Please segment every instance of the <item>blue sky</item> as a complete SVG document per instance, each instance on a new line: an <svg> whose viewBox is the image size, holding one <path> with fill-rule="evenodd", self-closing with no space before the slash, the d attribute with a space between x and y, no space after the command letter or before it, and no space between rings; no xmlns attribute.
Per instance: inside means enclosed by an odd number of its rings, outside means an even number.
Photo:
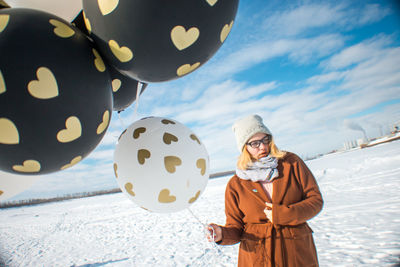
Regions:
<svg viewBox="0 0 400 267"><path fill-rule="evenodd" d="M173 81L150 84L139 99L137 113L134 104L118 116L115 112L107 133L101 144L84 160L70 169L41 177L29 190L14 198L45 197L66 193L97 190L117 187L112 168L115 144L120 133L137 119L147 116L157 116L175 119L192 129L205 145L210 156L211 172L234 169L238 153L231 127L235 119L253 113L259 114L272 132L279 148L294 152L303 157L308 157L342 148L345 142L356 140L363 137L362 128L370 138L386 133L396 124L400 124L400 7L395 1L294 1L268 0L240 0L238 12L232 31L219 51L204 65L189 75Z"/></svg>

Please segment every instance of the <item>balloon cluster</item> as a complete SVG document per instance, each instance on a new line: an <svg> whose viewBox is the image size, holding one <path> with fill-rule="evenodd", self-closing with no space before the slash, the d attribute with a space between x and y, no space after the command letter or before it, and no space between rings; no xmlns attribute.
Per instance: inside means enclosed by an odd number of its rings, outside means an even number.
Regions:
<svg viewBox="0 0 400 267"><path fill-rule="evenodd" d="M180 0L169 1L161 0L82 0L82 11L71 23L51 13L29 8L12 8L0 0L0 170L13 175L41 175L66 169L78 163L95 149L107 131L113 111L122 111L131 105L146 87L147 83L168 81L182 77L196 70L213 56L225 40L231 30L238 7L238 0L198 0L194 1ZM190 196L171 192L182 189L181 181L174 180L181 188L168 187L169 193L175 194L177 204L196 199L205 186L204 182L198 184L187 177L186 187L194 190L188 200L181 200ZM127 165L127 172L137 173L136 178L124 174L120 180L148 177L145 173L155 169L148 162L160 165L152 153L151 161L146 158L146 167L139 165ZM149 131L133 146L129 145L116 151L116 165L124 166L123 160L117 156L128 148L152 151L141 147L154 138L156 131ZM143 188L138 181L126 181L120 184L124 192L133 193L128 184L135 184L136 199L140 199ZM157 128L178 139L178 147L184 140L185 130ZM202 177L206 175L208 157L203 155L196 169L200 168ZM142 206L155 211L163 210L158 203ZM174 165L179 157L184 170L190 171L182 157L172 156ZM193 144L184 144L178 150L194 150ZM133 141L124 134L121 138L120 143ZM154 173L155 177L165 177L160 173ZM171 148L164 144L157 149ZM203 152L204 148L197 138ZM174 122L175 127L181 124ZM143 128L149 129L150 124Z"/></svg>

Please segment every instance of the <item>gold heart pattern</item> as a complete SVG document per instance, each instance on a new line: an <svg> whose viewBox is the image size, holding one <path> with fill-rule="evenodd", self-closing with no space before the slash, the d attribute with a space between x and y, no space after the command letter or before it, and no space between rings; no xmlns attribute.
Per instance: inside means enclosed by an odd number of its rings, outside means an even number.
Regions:
<svg viewBox="0 0 400 267"><path fill-rule="evenodd" d="M96 68L99 72L104 72L106 69L104 62L97 50L93 49L92 50L92 51L95 57L94 63Z"/></svg>
<svg viewBox="0 0 400 267"><path fill-rule="evenodd" d="M133 184L129 183L126 183L125 185L125 189L127 193L128 191L128 194L134 197L135 196L136 196L135 192L133 192Z"/></svg>
<svg viewBox="0 0 400 267"><path fill-rule="evenodd" d="M196 201L200 195L201 191L199 190L194 197L190 198L188 202L189 203L191 204L192 203Z"/></svg>
<svg viewBox="0 0 400 267"><path fill-rule="evenodd" d="M109 123L110 117L110 112L107 110L106 110L103 115L102 121L97 128L97 131L96 131L98 135L104 132L104 131L107 127Z"/></svg>
<svg viewBox="0 0 400 267"><path fill-rule="evenodd" d="M192 134L191 133L190 138L195 141L200 145L201 145L201 143L199 139L198 139L196 135Z"/></svg>
<svg viewBox="0 0 400 267"><path fill-rule="evenodd" d="M171 124L175 124L175 122L167 119L163 119L161 122L166 125Z"/></svg>
<svg viewBox="0 0 400 267"><path fill-rule="evenodd" d="M41 166L39 162L35 160L25 160L23 163L23 165L15 165L12 167L14 171L28 173L32 173L39 172L41 168Z"/></svg>
<svg viewBox="0 0 400 267"><path fill-rule="evenodd" d="M233 19L228 26L228 24L225 24L220 34L220 39L221 43L223 43L227 37L230 32L233 25Z"/></svg>
<svg viewBox="0 0 400 267"><path fill-rule="evenodd" d="M74 116L70 116L65 122L66 129L60 130L57 134L57 140L62 143L65 143L73 141L77 139L81 136L82 132L82 129L81 124L79 118L78 118Z"/></svg>
<svg viewBox="0 0 400 267"><path fill-rule="evenodd" d="M117 92L120 88L122 84L121 80L117 79L113 79L112 82L112 88L113 92Z"/></svg>
<svg viewBox="0 0 400 267"><path fill-rule="evenodd" d="M74 158L73 158L70 163L67 164L61 167L61 170L63 170L71 167L76 164L82 160L82 156L78 156Z"/></svg>
<svg viewBox="0 0 400 267"><path fill-rule="evenodd" d="M131 50L127 47L126 46L120 47L118 43L114 40L110 40L109 42L109 46L112 52L117 59L121 62L126 62L130 61L133 57L133 54Z"/></svg>
<svg viewBox="0 0 400 267"><path fill-rule="evenodd" d="M161 203L171 203L176 201L176 196L172 195L171 194L169 189L162 189L159 194L158 201Z"/></svg>
<svg viewBox="0 0 400 267"><path fill-rule="evenodd" d="M115 177L118 178L118 173L117 172L118 166L115 162L113 165L113 166Z"/></svg>
<svg viewBox="0 0 400 267"><path fill-rule="evenodd" d="M115 10L115 9L118 5L119 4L119 0L98 0L98 5L101 12L103 16L110 14L111 12Z"/></svg>
<svg viewBox="0 0 400 267"><path fill-rule="evenodd" d="M178 138L176 136L166 132L165 134L164 132L163 139L164 143L169 145L170 144L173 142L178 142Z"/></svg>
<svg viewBox="0 0 400 267"><path fill-rule="evenodd" d="M164 156L164 161L165 169L170 173L174 173L176 170L176 166L178 166L182 164L182 162L180 158L175 156L166 156L165 158Z"/></svg>
<svg viewBox="0 0 400 267"><path fill-rule="evenodd" d="M6 93L6 86L3 75L2 74L1 69L0 72L0 94L4 93L5 91Z"/></svg>
<svg viewBox="0 0 400 267"><path fill-rule="evenodd" d="M89 34L91 34L91 25L90 21L86 16L85 12L83 12L84 24L85 22L86 29L87 29Z"/></svg>
<svg viewBox="0 0 400 267"><path fill-rule="evenodd" d="M218 3L218 0L206 0L206 1L210 6L214 6L217 1Z"/></svg>
<svg viewBox="0 0 400 267"><path fill-rule="evenodd" d="M144 127L140 127L136 129L135 129L133 133L133 137L134 139L138 139L140 135L141 134L145 132L146 132L146 128Z"/></svg>
<svg viewBox="0 0 400 267"><path fill-rule="evenodd" d="M7 14L3 14L1 15L0 16L0 33L7 27L9 20L10 16Z"/></svg>
<svg viewBox="0 0 400 267"><path fill-rule="evenodd" d="M182 50L192 45L198 39L200 32L198 28L194 27L190 28L187 32L183 26L178 25L174 27L171 31L171 39L173 43L178 50Z"/></svg>
<svg viewBox="0 0 400 267"><path fill-rule="evenodd" d="M50 19L49 22L51 24L56 27L53 30L56 35L62 38L67 38L72 37L75 33L75 31L70 27L64 23L60 21L54 19Z"/></svg>
<svg viewBox="0 0 400 267"><path fill-rule="evenodd" d="M40 99L50 99L58 96L59 92L58 88L57 81L51 70L45 67L39 67L36 72L37 80L33 80L29 82L27 88L29 93L34 97Z"/></svg>
<svg viewBox="0 0 400 267"><path fill-rule="evenodd" d="M199 67L200 63L201 62L197 62L192 65L188 64L185 64L181 66L177 69L177 76L182 76L187 74L193 71L197 68Z"/></svg>
<svg viewBox="0 0 400 267"><path fill-rule="evenodd" d="M145 149L142 149L138 150L138 156L137 154L138 162L142 165L144 164L146 159L150 158L151 154L150 151L149 151Z"/></svg>
<svg viewBox="0 0 400 267"><path fill-rule="evenodd" d="M10 145L19 143L19 133L17 128L14 123L10 120L6 118L0 118L0 130L1 128L0 135L0 143L5 144L10 144Z"/></svg>
<svg viewBox="0 0 400 267"><path fill-rule="evenodd" d="M206 171L206 160L204 159L198 159L196 163L197 168L198 168L202 171L200 172L202 176L203 175L204 175Z"/></svg>
<svg viewBox="0 0 400 267"><path fill-rule="evenodd" d="M126 185L124 186L128 194L134 197L135 195L134 191L133 190L133 184L128 182L129 183L124 184Z"/></svg>

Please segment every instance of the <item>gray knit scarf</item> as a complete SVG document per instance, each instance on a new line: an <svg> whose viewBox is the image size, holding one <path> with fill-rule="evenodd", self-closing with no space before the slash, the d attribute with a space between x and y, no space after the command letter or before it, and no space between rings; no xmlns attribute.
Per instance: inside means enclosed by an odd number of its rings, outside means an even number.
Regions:
<svg viewBox="0 0 400 267"><path fill-rule="evenodd" d="M259 159L260 160L254 161L252 165L248 166L246 170L243 170L236 168L236 175L240 178L246 180L250 180L254 182L263 181L270 182L279 175L277 168L278 164L278 160L274 157L267 156Z"/></svg>

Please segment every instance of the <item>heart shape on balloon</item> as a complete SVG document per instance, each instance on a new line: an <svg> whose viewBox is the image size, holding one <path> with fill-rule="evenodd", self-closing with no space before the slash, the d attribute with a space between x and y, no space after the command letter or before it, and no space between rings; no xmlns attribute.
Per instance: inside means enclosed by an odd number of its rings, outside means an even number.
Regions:
<svg viewBox="0 0 400 267"><path fill-rule="evenodd" d="M146 128L144 127L140 127L136 129L135 129L133 133L133 137L134 139L138 139L142 133L146 132Z"/></svg>
<svg viewBox="0 0 400 267"><path fill-rule="evenodd" d="M15 171L20 172L30 173L39 172L41 168L41 166L39 162L35 160L25 160L23 163L23 165L15 165L12 167Z"/></svg>
<svg viewBox="0 0 400 267"><path fill-rule="evenodd" d="M201 171L201 175L204 175L206 171L206 160L204 159L198 159L196 163L197 169L198 167Z"/></svg>
<svg viewBox="0 0 400 267"><path fill-rule="evenodd" d="M189 199L188 203L190 203L190 204L196 201L200 195L201 191L198 191L195 196Z"/></svg>
<svg viewBox="0 0 400 267"><path fill-rule="evenodd" d="M118 91L120 88L122 84L121 80L119 79L113 79L112 82L112 89L114 93Z"/></svg>
<svg viewBox="0 0 400 267"><path fill-rule="evenodd" d="M99 125L97 129L97 134L99 134L103 133L106 128L107 128L110 118L110 112L107 110L106 110L103 115L102 121Z"/></svg>
<svg viewBox="0 0 400 267"><path fill-rule="evenodd" d="M229 24L225 24L220 34L220 39L221 43L223 43L227 37L230 32L233 25L233 21L230 21L232 22L228 25Z"/></svg>
<svg viewBox="0 0 400 267"><path fill-rule="evenodd" d="M218 0L206 0L206 1L210 6L214 6L217 1L218 3Z"/></svg>
<svg viewBox="0 0 400 267"><path fill-rule="evenodd" d="M167 119L163 119L161 122L166 125L171 124L175 124L175 122Z"/></svg>
<svg viewBox="0 0 400 267"><path fill-rule="evenodd" d="M193 27L186 31L184 27L179 25L173 28L170 35L171 35L171 39L173 43L178 50L182 50L192 45L198 38L200 33L198 28L194 27Z"/></svg>
<svg viewBox="0 0 400 267"><path fill-rule="evenodd" d="M161 203L171 203L176 201L176 196L170 194L170 190L168 189L162 189L159 194L158 201Z"/></svg>
<svg viewBox="0 0 400 267"><path fill-rule="evenodd" d="M115 162L113 165L113 166L115 177L118 178L118 174L117 169L118 171L118 166Z"/></svg>
<svg viewBox="0 0 400 267"><path fill-rule="evenodd" d="M91 34L92 28L91 30L91 25L90 21L86 16L85 12L83 10L83 17L86 28L87 29L89 34Z"/></svg>
<svg viewBox="0 0 400 267"><path fill-rule="evenodd" d="M191 133L190 138L195 141L200 145L201 145L201 143L197 136L193 134L192 135Z"/></svg>
<svg viewBox="0 0 400 267"><path fill-rule="evenodd" d="M189 73L193 71L197 68L199 67L200 63L201 62L197 62L192 65L188 64L185 64L181 66L177 69L177 74L178 76L182 76Z"/></svg>
<svg viewBox="0 0 400 267"><path fill-rule="evenodd" d="M67 164L61 167L61 170L63 170L71 167L76 164L82 160L82 156L78 156L74 158L73 158L70 163Z"/></svg>
<svg viewBox="0 0 400 267"><path fill-rule="evenodd" d="M142 165L144 164L146 159L150 158L151 154L150 151L149 151L145 149L142 149L138 150L138 156L137 154L138 162Z"/></svg>
<svg viewBox="0 0 400 267"><path fill-rule="evenodd" d="M5 29L7 25L8 25L9 19L10 16L7 14L3 14L1 15L0 16L0 33Z"/></svg>
<svg viewBox="0 0 400 267"><path fill-rule="evenodd" d="M0 94L4 93L5 91L6 93L6 86L3 75L2 74L1 69L0 72Z"/></svg>
<svg viewBox="0 0 400 267"><path fill-rule="evenodd" d="M163 138L164 143L169 145L170 144L173 142L178 142L178 138L176 136L169 133L164 133Z"/></svg>
<svg viewBox="0 0 400 267"><path fill-rule="evenodd" d="M164 161L165 169L170 173L174 173L176 170L176 166L178 166L182 164L182 162L180 158L175 156L166 156L165 158L164 156Z"/></svg>
<svg viewBox="0 0 400 267"><path fill-rule="evenodd" d="M65 122L65 124L66 128L58 132L57 137L58 141L62 143L65 143L73 141L77 139L81 136L82 132L82 129L81 124L79 118L78 118L74 116L70 116Z"/></svg>
<svg viewBox="0 0 400 267"><path fill-rule="evenodd" d="M114 55L119 61L124 63L129 61L133 58L133 54L131 50L127 47L126 46L120 47L120 45L114 40L110 40L109 42L109 46L111 50Z"/></svg>
<svg viewBox="0 0 400 267"><path fill-rule="evenodd" d="M133 186L131 182L130 184L129 182L125 184L125 188L128 194L134 197L136 195L133 190Z"/></svg>
<svg viewBox="0 0 400 267"><path fill-rule="evenodd" d="M50 99L58 96L59 92L58 88L57 81L51 70L45 67L39 67L36 72L37 80L33 80L29 82L27 88L28 88L28 92L34 97L40 99Z"/></svg>
<svg viewBox="0 0 400 267"><path fill-rule="evenodd" d="M110 14L118 5L119 4L119 0L98 0L98 5L101 12L103 16Z"/></svg>
<svg viewBox="0 0 400 267"><path fill-rule="evenodd" d="M54 26L55 26L54 30L53 30L56 35L62 38L68 38L74 35L75 33L75 31L70 27L64 23L60 21L54 19L50 19L49 22Z"/></svg>
<svg viewBox="0 0 400 267"><path fill-rule="evenodd" d="M104 72L106 69L104 62L100 55L96 49L92 49L93 54L95 57L94 63L96 68L99 72Z"/></svg>
<svg viewBox="0 0 400 267"><path fill-rule="evenodd" d="M17 128L14 123L10 120L6 118L0 118L0 130L1 128L0 135L0 143L5 144L18 144L19 142L19 133Z"/></svg>

